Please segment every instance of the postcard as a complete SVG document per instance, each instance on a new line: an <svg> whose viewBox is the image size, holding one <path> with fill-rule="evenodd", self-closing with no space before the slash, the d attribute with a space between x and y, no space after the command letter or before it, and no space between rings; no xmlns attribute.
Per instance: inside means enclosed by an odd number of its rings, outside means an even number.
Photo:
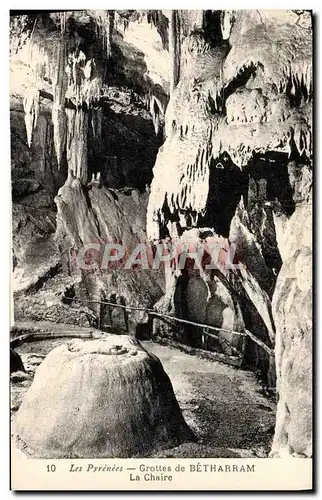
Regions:
<svg viewBox="0 0 322 500"><path fill-rule="evenodd" d="M12 242L10 357L11 411L11 486L12 490L193 491L296 491L312 489L312 221L313 199L312 67L313 13L305 10L36 10L10 11L10 95Z"/></svg>

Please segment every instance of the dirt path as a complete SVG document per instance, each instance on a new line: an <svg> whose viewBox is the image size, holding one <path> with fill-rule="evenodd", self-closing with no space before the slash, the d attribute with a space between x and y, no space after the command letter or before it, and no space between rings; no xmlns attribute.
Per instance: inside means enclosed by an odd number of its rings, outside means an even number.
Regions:
<svg viewBox="0 0 322 500"><path fill-rule="evenodd" d="M170 378L177 398L187 423L191 426L198 438L198 444L179 447L174 455L166 452L163 456L267 456L274 430L275 418L275 402L262 394L261 387L255 375L251 372L240 370L222 363L209 361L186 354L169 347L156 344L150 341L141 342L147 350L158 356Z"/></svg>
<svg viewBox="0 0 322 500"><path fill-rule="evenodd" d="M142 341L144 348L156 355L161 361L165 370L169 376L184 417L195 433L198 439L198 443L186 443L177 448L159 453L158 457L240 457L267 456L274 431L275 415L275 402L262 394L260 384L253 373L237 369L221 363L204 360L179 351L173 348L156 344L151 341ZM63 338L43 340L23 344L16 349L21 356L28 374L28 379L13 382L11 395L13 415L19 407L25 392L32 382L35 370L51 349L67 341Z"/></svg>

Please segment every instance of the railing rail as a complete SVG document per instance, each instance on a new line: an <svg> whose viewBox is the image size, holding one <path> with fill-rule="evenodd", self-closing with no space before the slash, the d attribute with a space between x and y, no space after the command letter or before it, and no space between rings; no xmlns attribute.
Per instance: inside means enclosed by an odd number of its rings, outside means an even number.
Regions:
<svg viewBox="0 0 322 500"><path fill-rule="evenodd" d="M263 349L268 354L273 357L274 353L274 350L246 329L243 331L230 330L201 323L199 323L169 315L160 313L154 309L143 307L118 304L109 301L69 298L64 298L71 301L84 303L101 304L107 305L114 308L119 308L130 311L140 311L145 312L152 316L162 319L173 321L180 323L198 327L203 329L203 335L217 339L219 339L218 335L209 332L209 330L238 335L244 337L248 337ZM227 343L234 352L236 352L239 357L241 356L240 352L226 339L220 336L220 340Z"/></svg>

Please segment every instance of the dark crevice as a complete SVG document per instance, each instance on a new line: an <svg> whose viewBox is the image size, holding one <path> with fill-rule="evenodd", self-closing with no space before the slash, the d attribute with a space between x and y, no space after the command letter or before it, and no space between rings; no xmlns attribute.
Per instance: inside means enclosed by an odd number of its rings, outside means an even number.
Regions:
<svg viewBox="0 0 322 500"><path fill-rule="evenodd" d="M168 194L166 194L165 197L163 205L161 211L163 215L163 221L165 221L166 222L162 222L160 217L159 223L160 231L160 238L163 239L167 238L169 236L169 232L166 224L169 222L177 223L178 226L179 224L179 218L177 213L172 213L170 210L168 202Z"/></svg>
<svg viewBox="0 0 322 500"><path fill-rule="evenodd" d="M62 299L62 302L70 306L74 298L76 298L76 294L74 285L71 285L65 290L64 295Z"/></svg>
<svg viewBox="0 0 322 500"><path fill-rule="evenodd" d="M221 22L221 10L205 10L203 17L203 27L204 37L208 44L213 47L220 45L223 41L222 37Z"/></svg>
<svg viewBox="0 0 322 500"><path fill-rule="evenodd" d="M110 108L106 107L103 114L102 121L102 134L99 148L97 139L93 136L92 127L88 128L88 168L90 176L99 172L101 173L101 183L107 187L118 189L128 186L136 188L141 192L145 191L146 185L150 185L153 176L152 171L155 162L159 144L158 139L156 136L152 120L146 119L142 116L138 115L136 116L129 113L118 113Z"/></svg>
<svg viewBox="0 0 322 500"><path fill-rule="evenodd" d="M43 286L47 281L55 277L61 270L61 264L59 263L52 267L33 284L30 286L28 288L25 292L27 295L31 295L37 293Z"/></svg>
<svg viewBox="0 0 322 500"><path fill-rule="evenodd" d="M227 153L223 153L218 159L211 158L210 164L209 187L205 216L199 216L198 223L198 227L213 227L216 233L221 236L228 237L230 228L230 224L242 195L247 192L247 175L238 168L232 161L230 157Z"/></svg>
<svg viewBox="0 0 322 500"><path fill-rule="evenodd" d="M290 159L288 154L269 151L265 155L255 154L251 162L247 168L250 179L253 179L256 186L252 203L257 202L261 203L262 205L266 202L272 202L271 207L277 209L289 217L292 215L295 209L295 203L293 199L293 190L289 178L288 166Z"/></svg>

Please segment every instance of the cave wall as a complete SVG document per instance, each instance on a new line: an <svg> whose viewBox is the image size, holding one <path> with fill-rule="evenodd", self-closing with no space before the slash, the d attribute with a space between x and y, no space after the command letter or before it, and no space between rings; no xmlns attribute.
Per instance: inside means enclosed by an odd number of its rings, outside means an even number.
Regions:
<svg viewBox="0 0 322 500"><path fill-rule="evenodd" d="M272 456L294 455L308 457L312 457L312 396L312 367L313 363L312 322L312 265L313 261L312 244L312 171L307 165L298 166L293 163L289 165L289 177L294 193L293 197L296 207L292 216L288 219L279 213L274 216L277 230L277 238L283 261L277 280L272 302L272 306L276 327L276 362L279 397L277 411L275 435L272 450Z"/></svg>
<svg viewBox="0 0 322 500"><path fill-rule="evenodd" d="M31 148L28 148L23 109L15 107L13 103L10 112L11 148L11 162L12 196L15 203L23 200L24 204L28 203L28 196L42 192L44 200L47 194L47 204L50 205L49 198L56 194L60 186L64 183L66 176L66 172L57 169L57 163L53 149L53 133L51 121L51 115L44 113L39 116L34 134L34 139Z"/></svg>

